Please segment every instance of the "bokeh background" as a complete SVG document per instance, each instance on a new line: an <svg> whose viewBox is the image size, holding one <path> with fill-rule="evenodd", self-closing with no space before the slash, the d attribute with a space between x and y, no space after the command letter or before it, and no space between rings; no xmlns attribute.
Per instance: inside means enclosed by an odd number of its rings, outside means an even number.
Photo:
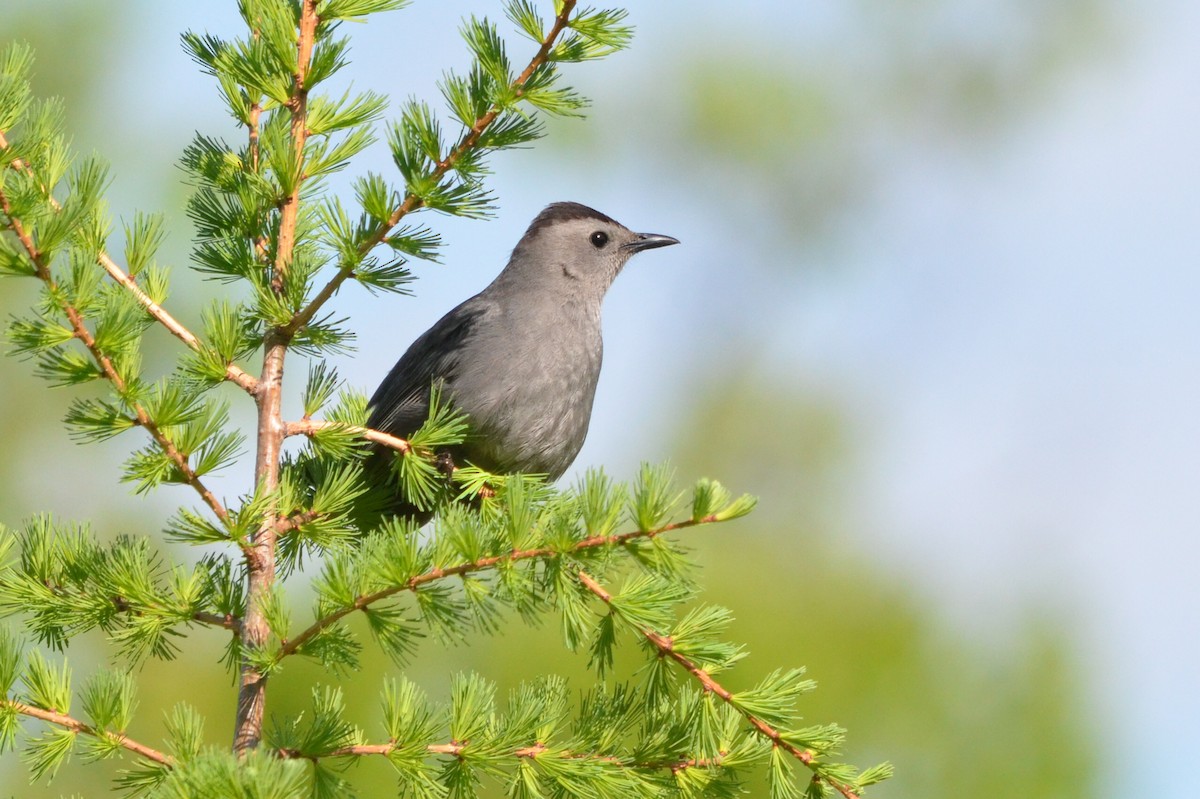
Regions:
<svg viewBox="0 0 1200 799"><path fill-rule="evenodd" d="M555 123L537 148L496 157L497 220L484 223L428 217L448 238L444 265L420 265L416 300L343 290L334 307L357 320L359 351L336 362L348 382L368 392L419 331L492 278L530 218L549 200L572 199L596 206L635 228L677 235L684 245L638 257L614 287L605 309L607 357L589 440L579 460L627 479L641 460L673 460L683 480L708 475L761 496L760 510L743 522L690 534L709 600L735 610L733 634L752 651L733 679L745 685L777 665L805 663L821 688L803 702L809 720L847 725L851 762L894 761L897 778L872 792L882 797L1190 797L1200 736L1198 551L1200 340L1200 108L1197 99L1199 5L1178 0L824 0L739 3L632 3L635 47L607 61L568 69L567 80L595 100L588 122ZM0 42L21 37L38 48L37 91L64 96L76 145L112 161L114 213L165 210L172 230L163 258L176 265L172 311L195 322L201 296L224 290L187 275L186 187L175 160L195 131L236 136L211 87L177 46L182 29L238 33L234 4L1 0ZM0 360L0 520L12 525L39 511L92 522L102 531L153 534L176 504L193 500L180 489L140 500L117 477L127 442L79 448L58 425L72 394L36 382L27 363ZM456 20L469 13L503 16L493 2L426 2L351 29L354 64L339 81L392 96L437 98L434 83L444 68L467 63ZM437 696L445 693L449 672L474 667L504 686L552 670L586 685L584 659L562 651L555 625L530 630L514 619L501 636L453 648L430 642L410 671ZM162 736L155 709L185 698L209 712L212 743L228 741L235 693L212 655L221 635L200 630L179 661L141 668L143 711L132 732L153 743ZM0 792L15 796L103 795L109 767L68 766L51 785L27 786L25 768L10 754L0 761ZM340 684L367 720L387 662L377 661ZM299 664L272 685L276 707L301 707L316 671ZM350 776L368 797L395 793L386 765L357 767ZM32 300L32 286L7 281L0 289L0 310L8 317ZM100 641L84 641L70 654L78 674L107 662ZM231 497L245 487L250 466L225 474L219 489ZM379 147L355 171L391 169ZM153 344L165 364L176 345L164 336Z"/></svg>

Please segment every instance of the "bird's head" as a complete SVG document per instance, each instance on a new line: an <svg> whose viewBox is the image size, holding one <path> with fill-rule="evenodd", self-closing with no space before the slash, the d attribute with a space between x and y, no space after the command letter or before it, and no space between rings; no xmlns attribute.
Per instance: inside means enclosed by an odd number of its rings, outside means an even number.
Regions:
<svg viewBox="0 0 1200 799"><path fill-rule="evenodd" d="M515 249L505 272L528 286L561 286L565 293L581 292L601 298L630 257L641 251L675 244L679 241L671 236L634 232L608 216L581 204L570 202L560 202L549 205L533 221Z"/></svg>

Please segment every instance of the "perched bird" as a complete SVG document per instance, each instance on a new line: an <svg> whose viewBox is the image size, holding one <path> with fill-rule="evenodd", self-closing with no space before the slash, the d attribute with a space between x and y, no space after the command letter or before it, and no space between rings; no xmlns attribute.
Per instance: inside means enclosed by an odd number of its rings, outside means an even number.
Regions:
<svg viewBox="0 0 1200 799"><path fill-rule="evenodd" d="M467 462L494 473L537 473L557 480L575 459L586 438L602 359L601 307L606 291L631 257L641 251L679 243L670 236L633 232L611 218L579 203L562 202L549 205L535 218L515 248L506 266L487 288L450 311L408 348L370 398L369 427L406 439L422 426L429 414L431 388L440 384L444 398L467 416L470 432L464 442L445 453L459 466ZM397 496L387 502L387 511L426 520L430 516ZM373 455L371 469L386 465L393 452L380 450Z"/></svg>

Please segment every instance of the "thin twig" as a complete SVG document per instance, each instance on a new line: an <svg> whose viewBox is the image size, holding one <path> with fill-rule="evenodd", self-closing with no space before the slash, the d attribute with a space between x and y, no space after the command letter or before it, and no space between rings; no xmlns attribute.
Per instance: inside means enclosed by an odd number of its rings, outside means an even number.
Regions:
<svg viewBox="0 0 1200 799"><path fill-rule="evenodd" d="M482 135L501 113L501 107L494 105L474 122L453 149L437 163L429 176L429 180L440 180L468 152L475 147ZM526 67L509 87L519 96L534 72L546 62L557 39L567 27L577 0L565 0L549 32ZM339 270L305 307L296 314L284 329L288 335L293 336L313 319L322 306L336 293L344 281L354 274L353 264L343 264ZM358 257L364 257L374 248L385 241L389 232L407 215L423 206L423 200L410 192L396 209L358 248Z"/></svg>
<svg viewBox="0 0 1200 799"><path fill-rule="evenodd" d="M280 206L280 224L273 271L271 278L271 288L277 295L283 292L286 276L294 253L296 229L304 171L302 167L304 148L308 136L307 117L307 102L308 90L306 79L314 45L317 22L316 0L304 0L299 23L299 34L297 40L297 66L293 78L293 91L288 105L291 115L291 138L293 149L295 173L291 176L292 184L290 194L282 200Z"/></svg>
<svg viewBox="0 0 1200 799"><path fill-rule="evenodd" d="M511 756L517 759L535 759L547 753L562 759L605 763L628 769L649 770L669 770L674 773L693 768L710 768L720 766L723 758L701 759L694 758L657 761L644 761L630 760L610 755L602 755L551 748L539 742L512 750ZM275 751L276 755L283 759L305 759L316 762L323 758L340 757L388 756L405 747L397 741L380 744L359 744L340 747L319 755L307 754L295 749L282 748ZM469 752L470 743L451 742L443 744L432 744L425 747L427 754L455 757L462 757Z"/></svg>
<svg viewBox="0 0 1200 799"><path fill-rule="evenodd" d="M203 350L203 344L190 330L171 315L167 310L157 303L139 286L134 278L123 269L102 249L97 254L96 261L115 281L131 292L148 313L173 335L194 351ZM257 391L257 380L235 364L229 363L226 367L226 378L252 395ZM9 164L14 170L33 176L32 168L21 159L17 158ZM43 185L42 190L51 206L57 210L61 210L61 205ZM10 145L2 132L0 132L0 149L8 149Z"/></svg>
<svg viewBox="0 0 1200 799"><path fill-rule="evenodd" d="M813 752L795 746L784 739L782 733L762 719L740 707L734 700L732 693L687 656L677 651L670 637L662 635L649 628L636 627L639 633L658 651L660 656L669 658L677 663L696 679L705 691L713 693L727 703L761 734L772 742L774 746L783 749L808 767L815 761ZM612 596L593 578L584 571L579 571L578 578L583 586L608 606L612 608ZM859 799L858 795L847 785L830 777L819 777L848 799Z"/></svg>
<svg viewBox="0 0 1200 799"><path fill-rule="evenodd" d="M259 170L260 156L260 139L259 124L262 108L258 101L251 104L248 116L248 145L250 168L253 173L257 174Z"/></svg>
<svg viewBox="0 0 1200 799"><path fill-rule="evenodd" d="M262 107L258 101L251 104L248 116L248 152L251 172L258 176L260 170L260 122ZM270 251L266 234L261 234L253 240L253 249L256 257L263 265L270 262ZM257 30L252 33L257 40L259 34Z"/></svg>
<svg viewBox="0 0 1200 799"><path fill-rule="evenodd" d="M240 627L240 619L232 614L226 614L222 615L204 611L197 611L191 615L191 620L200 623L219 627L236 632ZM112 600L113 605L119 612L134 615L141 615L147 612L152 612L160 608L149 608L132 604L122 596L114 596ZM50 589L55 595L66 596L68 591L64 586L46 584L46 588Z"/></svg>
<svg viewBox="0 0 1200 799"><path fill-rule="evenodd" d="M635 531L605 536L594 536L579 542L565 553L548 547L514 551L448 567L438 568L413 577L402 584L388 587L375 592L358 596L353 603L344 606L318 619L297 635L282 642L277 659L294 654L306 643L326 628L353 612L364 609L378 602L405 591L413 591L426 584L450 577L459 576L490 569L501 565L539 558L546 558L609 546L618 546L636 539L650 539L664 533L719 521L714 514L698 520L688 520L672 523L648 531Z"/></svg>
<svg viewBox="0 0 1200 799"><path fill-rule="evenodd" d="M131 292L148 313L181 341L194 351L201 351L204 347L203 343L188 329L157 303L139 286L134 278L127 273L102 250L97 257L97 261L115 281ZM227 363L225 367L226 378L253 396L258 391L258 381L251 375L232 363Z"/></svg>
<svg viewBox="0 0 1200 799"><path fill-rule="evenodd" d="M343 746L319 755L308 754L295 749L284 748L276 750L276 754L283 759L306 759L316 761L323 758L338 757L387 756L405 747L397 741L381 744L360 744ZM444 744L432 744L425 747L426 752L433 755L446 755L458 758L467 748L469 744L452 742ZM533 758L549 750L540 743L516 749L511 754L517 758ZM614 758L598 758L606 760L617 760Z"/></svg>
<svg viewBox="0 0 1200 799"><path fill-rule="evenodd" d="M275 526L277 539L300 528L305 525L323 518L327 516L326 512L311 509L303 511L298 511L287 516L282 515L278 517Z"/></svg>
<svg viewBox="0 0 1200 799"><path fill-rule="evenodd" d="M127 384L108 356L100 349L77 309L66 301L51 273L45 257L19 219L13 216L11 203L6 193L0 189L0 208L9 221L8 227L12 230L33 264L37 277L43 282L71 325L74 337L81 341L100 369L103 376L110 381L118 394L124 396L127 391ZM127 400L138 425L145 428L184 477L183 482L192 487L220 520L228 525L229 515L225 507L207 487L189 463L187 455L181 452L150 416L141 404Z"/></svg>
<svg viewBox="0 0 1200 799"><path fill-rule="evenodd" d="M252 173L257 176L260 172L261 153L260 140L260 121L262 110L261 100L256 100L251 103L247 117L249 166ZM270 256L267 238L265 234L255 237L253 243L254 251L257 258L265 264L269 262ZM259 40L261 35L259 29L252 27L251 34L254 40Z"/></svg>
<svg viewBox="0 0 1200 799"><path fill-rule="evenodd" d="M223 628L236 633L240 631L241 626L241 622L239 618L231 614L217 614L206 612L197 612L193 615L193 619L202 623Z"/></svg>
<svg viewBox="0 0 1200 799"><path fill-rule="evenodd" d="M289 422L285 425L285 436L303 435L311 437L323 430L339 430L357 435L365 439L405 454L412 449L406 440L374 429L324 420L310 419L304 419L299 421Z"/></svg>
<svg viewBox="0 0 1200 799"><path fill-rule="evenodd" d="M76 733L87 735L94 738L115 741L120 747L172 769L175 762L173 757L130 738L123 733L112 732L94 727L68 715L32 706L10 698L4 698L0 703L19 714L38 719L45 722L55 724Z"/></svg>

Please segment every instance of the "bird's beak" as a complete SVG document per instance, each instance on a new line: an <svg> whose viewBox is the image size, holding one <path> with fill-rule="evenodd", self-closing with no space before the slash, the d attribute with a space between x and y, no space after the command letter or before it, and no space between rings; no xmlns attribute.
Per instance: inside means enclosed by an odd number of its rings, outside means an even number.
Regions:
<svg viewBox="0 0 1200 799"><path fill-rule="evenodd" d="M639 233L633 241L626 244L624 248L634 253L646 250L668 246L680 243L678 239L665 235L645 233Z"/></svg>

